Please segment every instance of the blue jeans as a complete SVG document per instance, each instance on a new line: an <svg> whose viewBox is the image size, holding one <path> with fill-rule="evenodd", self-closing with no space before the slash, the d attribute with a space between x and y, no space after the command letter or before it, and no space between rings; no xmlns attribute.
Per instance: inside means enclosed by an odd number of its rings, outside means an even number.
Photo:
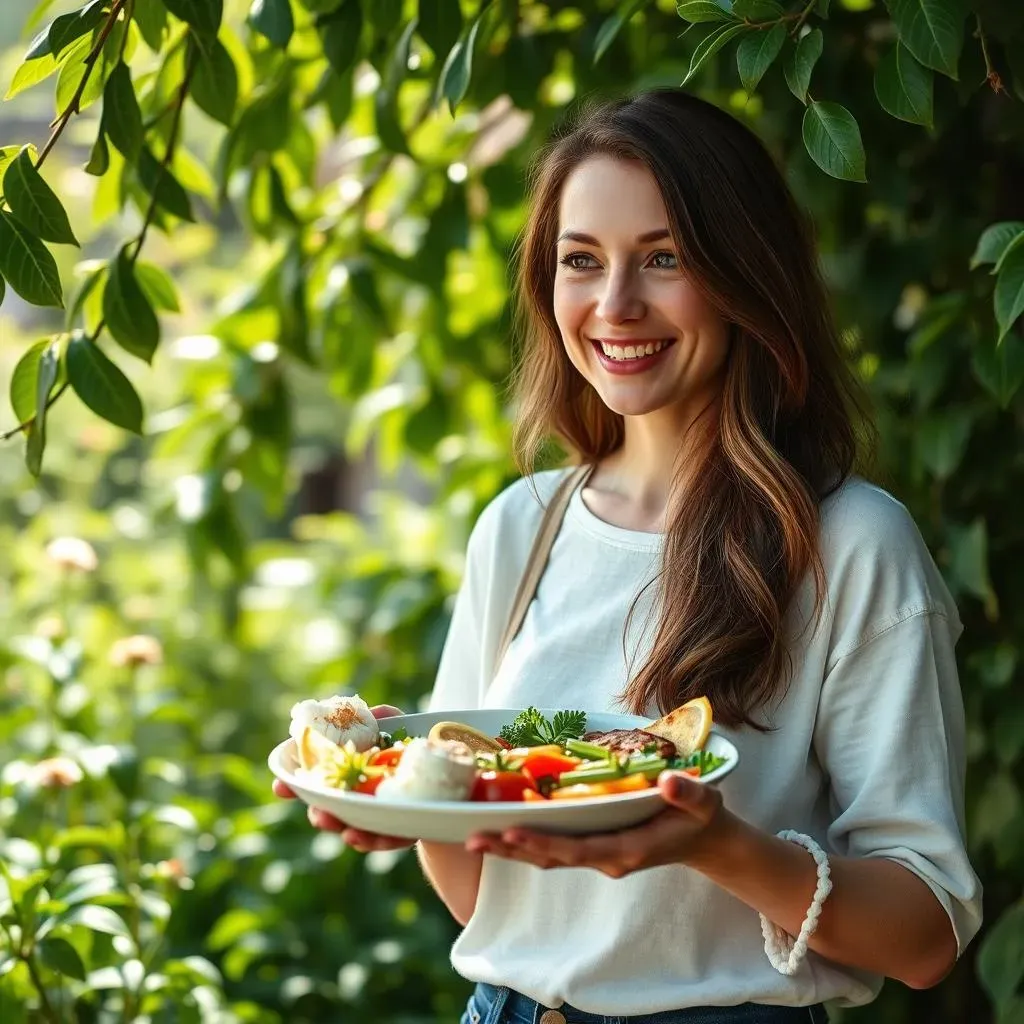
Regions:
<svg viewBox="0 0 1024 1024"><path fill-rule="evenodd" d="M787 1007L747 1003L736 1006L716 1007L695 1007L634 1016L613 1016L589 1013L564 1005L556 1008L564 1015L567 1024L828 1024L828 1016L823 1006ZM472 995L459 1024L538 1024L546 1008L532 999L507 988L480 983Z"/></svg>

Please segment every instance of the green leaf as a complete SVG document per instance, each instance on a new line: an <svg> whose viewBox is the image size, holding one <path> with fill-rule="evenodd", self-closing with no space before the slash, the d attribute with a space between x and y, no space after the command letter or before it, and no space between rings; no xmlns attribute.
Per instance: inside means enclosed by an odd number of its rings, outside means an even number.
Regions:
<svg viewBox="0 0 1024 1024"><path fill-rule="evenodd" d="M156 309L172 312L180 312L180 305L178 300L176 288L172 279L162 268L150 263L139 261L134 266L135 277L151 305Z"/></svg>
<svg viewBox="0 0 1024 1024"><path fill-rule="evenodd" d="M137 158L144 139L144 129L143 120L129 69L121 60L114 69L104 88L103 129L110 142L131 162Z"/></svg>
<svg viewBox="0 0 1024 1024"><path fill-rule="evenodd" d="M194 218L189 197L180 183L169 170L162 165L145 145L140 151L138 163L138 174L139 182L150 196L155 198L157 205L166 211L183 220L193 222Z"/></svg>
<svg viewBox="0 0 1024 1024"><path fill-rule="evenodd" d="M859 128L852 114L838 103L814 101L808 105L803 118L802 131L805 146L812 159L826 173L839 179L862 182L866 181L865 155Z"/></svg>
<svg viewBox="0 0 1024 1024"><path fill-rule="evenodd" d="M135 0L133 7L133 20L139 29L145 42L153 52L159 54L163 48L166 35L168 22L167 11L160 0Z"/></svg>
<svg viewBox="0 0 1024 1024"><path fill-rule="evenodd" d="M382 88L378 89L375 98L375 114L377 133L383 145L392 152L408 153L408 147L399 117L398 96L401 84L406 74L412 39L418 23L413 19L406 25L389 61L388 71Z"/></svg>
<svg viewBox="0 0 1024 1024"><path fill-rule="evenodd" d="M1024 311L1024 245L1014 241L1007 249L1001 259L1001 266L996 282L994 297L994 308L999 331L999 342L1003 341L1013 325Z"/></svg>
<svg viewBox="0 0 1024 1024"><path fill-rule="evenodd" d="M199 108L215 120L229 127L233 123L239 90L237 66L224 45L219 40L214 42L200 56L192 79L190 95Z"/></svg>
<svg viewBox="0 0 1024 1024"><path fill-rule="evenodd" d="M923 464L937 479L946 480L955 472L961 462L969 440L972 426L971 416L963 410L951 410L938 413L921 421L916 432L916 440L920 457Z"/></svg>
<svg viewBox="0 0 1024 1024"><path fill-rule="evenodd" d="M127 245L111 263L103 297L103 315L108 329L113 337L124 350L150 364L160 339L159 322L154 311L136 278Z"/></svg>
<svg viewBox="0 0 1024 1024"><path fill-rule="evenodd" d="M208 40L215 38L220 28L223 14L223 0L163 0L164 5L169 12L187 24L201 37Z"/></svg>
<svg viewBox="0 0 1024 1024"><path fill-rule="evenodd" d="M977 347L972 354L972 366L975 376L996 400L1002 409L1008 408L1013 397L1024 382L1024 341L1017 333L1008 333L998 344L983 344Z"/></svg>
<svg viewBox="0 0 1024 1024"><path fill-rule="evenodd" d="M58 924L83 926L93 931L131 939L131 934L123 919L110 908L92 904L83 904L72 908L61 915Z"/></svg>
<svg viewBox="0 0 1024 1024"><path fill-rule="evenodd" d="M967 0L886 0L886 5L897 28L902 42L921 64L947 75L954 80L958 78L958 62L963 43L964 23L967 13Z"/></svg>
<svg viewBox="0 0 1024 1024"><path fill-rule="evenodd" d="M982 985L995 1003L1000 1004L1014 996L1024 976L1024 901L1020 901L1008 908L988 930L981 943L978 954L977 973Z"/></svg>
<svg viewBox="0 0 1024 1024"><path fill-rule="evenodd" d="M38 477L41 471L42 460L46 441L46 420L49 398L58 378L61 366L59 342L52 342L41 352L37 372L34 419L28 431L26 451L26 466L32 475Z"/></svg>
<svg viewBox="0 0 1024 1024"><path fill-rule="evenodd" d="M48 936L41 940L36 947L41 960L46 966L60 974L81 981L85 981L87 976L85 967L77 951L67 940L56 936Z"/></svg>
<svg viewBox="0 0 1024 1024"><path fill-rule="evenodd" d="M83 334L79 332L72 337L67 350L66 361L68 377L72 387L85 405L102 418L115 425L138 434L142 433L143 410L141 402L132 384L117 366L106 357L100 349Z"/></svg>
<svg viewBox="0 0 1024 1024"><path fill-rule="evenodd" d="M893 117L930 128L933 124L933 73L918 63L902 43L898 42L880 61L876 68L874 79L875 94L882 108Z"/></svg>
<svg viewBox="0 0 1024 1024"><path fill-rule="evenodd" d="M738 73L745 89L749 94L754 91L765 73L778 56L787 37L786 26L782 23L777 23L770 30L747 34L738 44L736 57Z"/></svg>
<svg viewBox="0 0 1024 1024"><path fill-rule="evenodd" d="M43 339L32 345L20 358L12 375L9 388L11 406L19 423L26 422L34 416L37 408L37 387L39 364L44 352L53 344L52 339Z"/></svg>
<svg viewBox="0 0 1024 1024"><path fill-rule="evenodd" d="M26 61L19 66L14 75L10 86L4 98L10 100L23 91L44 80L58 70L58 64L51 54L35 59Z"/></svg>
<svg viewBox="0 0 1024 1024"><path fill-rule="evenodd" d="M637 12L648 4L649 0L625 0L616 12L608 17L601 26L595 39L594 47L593 64L598 63L623 28Z"/></svg>
<svg viewBox="0 0 1024 1024"><path fill-rule="evenodd" d="M734 20L732 13L732 5L726 0L719 2L715 0L685 0L676 7L678 16L691 24L722 22Z"/></svg>
<svg viewBox="0 0 1024 1024"><path fill-rule="evenodd" d="M38 58L48 53L53 55L59 62L65 50L77 40L93 30L104 21L107 13L104 9L107 0L94 0L81 9L59 16L42 32L37 36L25 59Z"/></svg>
<svg viewBox="0 0 1024 1024"><path fill-rule="evenodd" d="M273 45L281 49L286 49L294 31L294 19L289 0L253 0L248 16L248 20L253 29L265 36Z"/></svg>
<svg viewBox="0 0 1024 1024"><path fill-rule="evenodd" d="M59 112L73 106L78 113L84 110L102 97L106 83L120 59L120 52L126 29L124 21L118 21L109 35L97 60L90 70L86 62L93 46L91 38L83 37L68 50L62 62L56 85L56 107Z"/></svg>
<svg viewBox="0 0 1024 1024"><path fill-rule="evenodd" d="M63 308L62 290L58 269L54 258L40 240L26 231L15 218L0 210L0 272L13 289L26 301L35 305Z"/></svg>
<svg viewBox="0 0 1024 1024"><path fill-rule="evenodd" d="M781 17L784 12L783 7L775 0L733 0L732 11L734 17L755 22L773 20Z"/></svg>
<svg viewBox="0 0 1024 1024"><path fill-rule="evenodd" d="M0 181L2 181L3 176L10 165L18 156L21 152L23 147L15 145L0 147ZM33 150L33 157L35 155Z"/></svg>
<svg viewBox="0 0 1024 1024"><path fill-rule="evenodd" d="M820 29L815 28L802 37L797 43L793 53L784 66L784 75L789 89L800 102L806 104L809 85L814 67L823 52L823 36Z"/></svg>
<svg viewBox="0 0 1024 1024"><path fill-rule="evenodd" d="M106 173L110 165L110 156L105 134L101 124L100 129L91 151L89 160L85 167L85 171L91 175L101 177Z"/></svg>
<svg viewBox="0 0 1024 1024"><path fill-rule="evenodd" d="M738 34L748 31L747 27L743 25L728 25L713 29L696 47L691 59L688 71L681 84L686 85L696 74L707 60L709 59Z"/></svg>
<svg viewBox="0 0 1024 1024"><path fill-rule="evenodd" d="M354 64L359 51L362 28L362 9L359 0L344 0L342 6L336 11L318 21L325 55L329 63L337 74L343 74Z"/></svg>
<svg viewBox="0 0 1024 1024"><path fill-rule="evenodd" d="M988 263L998 264L1008 247L1024 234L1024 221L1005 221L989 225L983 232L979 239L975 250L970 262L971 269L975 269L979 266Z"/></svg>
<svg viewBox="0 0 1024 1024"><path fill-rule="evenodd" d="M6 294L6 283L2 276L0 276L0 305L1 307Z"/></svg>
<svg viewBox="0 0 1024 1024"><path fill-rule="evenodd" d="M987 531L984 519L978 517L967 527L952 525L948 528L949 573L953 583L960 589L964 590L985 602L994 602L995 597L988 568Z"/></svg>
<svg viewBox="0 0 1024 1024"><path fill-rule="evenodd" d="M439 84L440 95L448 101L450 110L453 117L457 107L468 91L472 75L472 69L475 46L480 26L489 9L489 5L485 4L477 18L473 21L465 38L458 41L450 52L440 75Z"/></svg>
<svg viewBox="0 0 1024 1024"><path fill-rule="evenodd" d="M439 60L447 56L461 35L463 23L460 0L419 0L418 9L418 32Z"/></svg>
<svg viewBox="0 0 1024 1024"><path fill-rule="evenodd" d="M3 193L13 215L29 232L41 239L57 243L78 245L65 210L60 200L38 172L27 149L23 149L19 155L6 169L3 179Z"/></svg>

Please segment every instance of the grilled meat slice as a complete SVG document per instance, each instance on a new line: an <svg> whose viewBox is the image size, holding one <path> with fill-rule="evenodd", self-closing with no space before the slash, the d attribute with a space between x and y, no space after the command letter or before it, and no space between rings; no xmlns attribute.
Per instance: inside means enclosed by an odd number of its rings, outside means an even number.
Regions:
<svg viewBox="0 0 1024 1024"><path fill-rule="evenodd" d="M618 754L625 755L638 754L651 749L661 757L668 759L676 756L676 747L672 742L640 729L619 729L606 732L591 732L584 736L585 741L611 750Z"/></svg>

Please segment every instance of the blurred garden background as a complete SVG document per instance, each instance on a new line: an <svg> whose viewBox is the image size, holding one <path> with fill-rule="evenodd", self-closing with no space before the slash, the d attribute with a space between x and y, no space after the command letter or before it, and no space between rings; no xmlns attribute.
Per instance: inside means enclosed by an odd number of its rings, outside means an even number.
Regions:
<svg viewBox="0 0 1024 1024"><path fill-rule="evenodd" d="M484 504L515 475L509 455L510 259L523 216L524 169L546 136L579 99L681 81L753 126L770 146L815 224L849 355L869 386L882 434L875 477L909 505L958 600L966 630L958 652L969 722L968 835L985 886L986 928L946 982L920 993L891 981L872 1007L832 1015L846 1024L1024 1023L1024 708L1020 646L1024 643L1024 335L1024 4L1011 0L586 0L4 0L0 28L0 192L0 434L0 1023L455 1023L468 991L446 960L455 929L408 854L359 856L309 827L301 807L272 798L265 756L283 736L294 699L356 689L368 700L414 708L431 686L470 527Z"/></svg>

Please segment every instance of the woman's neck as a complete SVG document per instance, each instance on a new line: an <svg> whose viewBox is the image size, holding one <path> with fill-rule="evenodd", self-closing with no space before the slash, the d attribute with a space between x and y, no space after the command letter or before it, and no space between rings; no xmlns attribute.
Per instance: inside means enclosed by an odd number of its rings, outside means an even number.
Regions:
<svg viewBox="0 0 1024 1024"><path fill-rule="evenodd" d="M686 460L689 449L698 443L700 432L682 424L665 409L664 414L651 414L640 417L625 417L623 445L601 460L590 477L583 496L588 508L601 519L624 528L655 533L663 533L681 459Z"/></svg>

